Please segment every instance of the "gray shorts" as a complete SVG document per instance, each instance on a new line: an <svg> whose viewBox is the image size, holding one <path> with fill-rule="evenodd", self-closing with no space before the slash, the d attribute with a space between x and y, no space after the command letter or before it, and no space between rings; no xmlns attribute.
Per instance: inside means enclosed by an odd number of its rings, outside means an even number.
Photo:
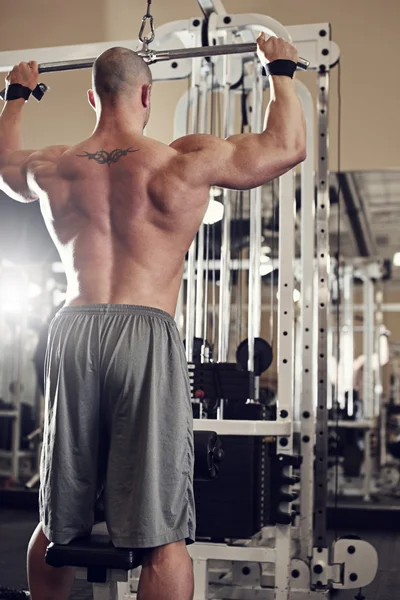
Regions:
<svg viewBox="0 0 400 600"><path fill-rule="evenodd" d="M46 405L43 448L41 462L40 515L45 536L55 543L66 544L76 537L89 535L94 522L94 504L99 495L103 491L107 526L114 545L118 547L151 548L186 539L188 544L195 540L195 513L193 491L193 473L194 461L192 411L188 373L183 344L173 318L162 310L126 305L90 305L62 308L51 323L45 367L45 395Z"/></svg>

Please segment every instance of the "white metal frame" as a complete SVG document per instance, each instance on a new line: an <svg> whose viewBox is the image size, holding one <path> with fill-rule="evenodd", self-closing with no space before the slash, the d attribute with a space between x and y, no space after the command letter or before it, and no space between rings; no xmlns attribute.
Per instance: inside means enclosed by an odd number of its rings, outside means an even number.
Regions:
<svg viewBox="0 0 400 600"><path fill-rule="evenodd" d="M260 597L277 599L323 597L328 593L325 588L311 593L308 585L307 591L296 590L296 581L293 588L290 574L292 562L292 532L299 538L301 558L315 566L323 566L324 572L323 576L314 577L314 585L322 582L328 586L329 564L329 549L317 552L313 542L313 512L315 412L317 401L317 388L316 384L317 360L315 344L314 285L314 178L313 171L314 159L313 108L312 97L306 88L298 82L298 92L304 107L308 129L307 143L308 149L308 158L302 166L302 243L301 278L302 282L301 343L305 353L302 362L300 428L302 439L302 487L299 529L280 525L275 527L274 550L280 561L273 561L274 553L270 553L270 560L275 563L275 590L247 591L242 585L239 592L242 598ZM280 236L279 267L280 278L279 282L278 331L279 396L277 410L278 418L276 422L256 422L219 420L213 421L213 427L218 434L248 435L251 430L256 435L263 431L276 436L280 453L293 453L293 336L294 311L293 306L294 230L294 184L293 173L288 173L280 181L280 221L285 223L284 236ZM218 597L218 586L210 583L207 562L215 558L222 560L251 562L250 551L255 548L197 543L191 549L194 565L196 586L195 600L204 600L211 585L213 596ZM320 75L320 108L324 115L319 121L320 149L319 196L319 217L320 221L319 244L323 243L328 250L327 227L329 199L327 163L327 91L323 83L328 81L328 73ZM179 103L175 118L175 132L178 136L185 134L185 94ZM217 262L214 266L222 268L225 260L229 261L229 268L247 268L255 274L256 249L246 264L236 265L229 258ZM329 26L318 26L318 46L322 56L326 43L321 32L329 33ZM322 424L326 443L327 433L327 409L326 404L327 386L325 382L319 400L325 396L325 403L321 421L326 417L326 424ZM328 270L329 252L319 262L319 278L323 268ZM208 420L195 420L195 430L206 429ZM328 287L317 282L317 294L328 294ZM226 314L226 301L221 301L219 315ZM226 81L223 69L219 73L221 89ZM230 598L227 587L222 585L220 594ZM215 38L224 43L224 32L215 33ZM211 26L217 27L222 20L214 16ZM326 371L326 354L318 362ZM324 303L323 307L319 306L319 312L327 313L328 305ZM257 328L250 322L249 335L251 327L254 336ZM241 30L241 39L246 39L247 31ZM308 38L312 29L308 27L304 39ZM246 89L250 88L252 82L245 80ZM226 351L218 358L226 360ZM255 217L256 209L252 206L251 214ZM258 562L264 562L261 554ZM238 20L233 17L232 21L237 24ZM329 62L325 66L329 71Z"/></svg>
<svg viewBox="0 0 400 600"><path fill-rule="evenodd" d="M314 148L314 106L312 97L308 89L301 83L297 81L297 90L302 103L307 125L307 159L302 163L301 172L301 299L299 325L299 346L302 358L299 362L299 371L302 375L298 378L300 407L299 407L302 464L301 469L302 493L300 497L300 556L303 560L312 557L313 537L314 458L315 429L316 391L316 358L314 314L315 250L315 210L314 197L315 193L314 166L315 155Z"/></svg>

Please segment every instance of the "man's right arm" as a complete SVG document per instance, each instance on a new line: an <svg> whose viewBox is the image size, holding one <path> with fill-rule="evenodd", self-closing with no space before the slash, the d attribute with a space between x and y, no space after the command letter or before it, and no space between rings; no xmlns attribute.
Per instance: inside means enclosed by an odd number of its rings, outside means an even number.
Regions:
<svg viewBox="0 0 400 600"><path fill-rule="evenodd" d="M270 80L271 88L271 98L267 109L264 132L257 134L241 134L222 140L213 136L203 135L186 136L170 145L181 154L181 174L186 173L194 185L212 185L235 189L247 189L260 186L283 174L305 159L306 136L304 116L301 104L297 95L294 81L287 76L271 76ZM260 47L273 61L277 58L290 59L297 63L297 52L291 44L271 37L269 41L259 40Z"/></svg>

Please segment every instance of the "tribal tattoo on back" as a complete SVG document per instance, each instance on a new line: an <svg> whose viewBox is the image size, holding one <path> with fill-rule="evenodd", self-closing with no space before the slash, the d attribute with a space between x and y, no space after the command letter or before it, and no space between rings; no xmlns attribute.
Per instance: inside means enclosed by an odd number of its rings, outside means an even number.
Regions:
<svg viewBox="0 0 400 600"><path fill-rule="evenodd" d="M109 166L116 163L123 157L130 153L138 152L140 150L131 147L124 150L119 148L115 149L110 152L104 150L100 150L94 153L89 153L85 151L84 153L76 156L79 157L83 157L89 160L93 160L101 165L106 164Z"/></svg>

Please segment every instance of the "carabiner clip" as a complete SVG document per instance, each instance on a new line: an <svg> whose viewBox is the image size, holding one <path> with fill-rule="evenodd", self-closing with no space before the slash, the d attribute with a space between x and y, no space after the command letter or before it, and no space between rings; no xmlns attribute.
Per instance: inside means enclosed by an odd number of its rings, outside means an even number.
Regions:
<svg viewBox="0 0 400 600"><path fill-rule="evenodd" d="M154 41L155 37L154 22L153 16L151 16L145 15L142 20L142 23L139 34L139 38L140 42L142 42L143 45L147 45ZM146 25L147 21L149 21L150 27L150 37L144 36L144 32Z"/></svg>

